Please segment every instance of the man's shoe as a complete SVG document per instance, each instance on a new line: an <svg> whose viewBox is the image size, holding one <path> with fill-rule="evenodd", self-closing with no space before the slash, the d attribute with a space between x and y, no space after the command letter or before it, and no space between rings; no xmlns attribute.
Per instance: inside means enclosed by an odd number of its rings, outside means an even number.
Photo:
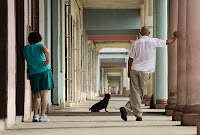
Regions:
<svg viewBox="0 0 200 135"><path fill-rule="evenodd" d="M121 118L125 121L127 121L127 113L124 107L121 107L120 110L121 114Z"/></svg>
<svg viewBox="0 0 200 135"><path fill-rule="evenodd" d="M142 121L142 117L138 117L137 116L136 121Z"/></svg>
<svg viewBox="0 0 200 135"><path fill-rule="evenodd" d="M48 120L46 115L45 117L40 116L39 121L40 122L49 122L49 118Z"/></svg>
<svg viewBox="0 0 200 135"><path fill-rule="evenodd" d="M33 118L32 122L38 122L38 115L34 115Z"/></svg>

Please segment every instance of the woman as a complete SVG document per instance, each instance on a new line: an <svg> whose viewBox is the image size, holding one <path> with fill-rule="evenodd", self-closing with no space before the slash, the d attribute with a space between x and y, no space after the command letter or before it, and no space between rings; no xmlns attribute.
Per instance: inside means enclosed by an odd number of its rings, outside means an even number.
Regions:
<svg viewBox="0 0 200 135"><path fill-rule="evenodd" d="M28 38L30 45L25 46L23 50L23 54L27 62L28 66L28 75L30 79L32 93L33 95L33 101L34 111L33 122L49 122L49 120L46 116L45 113L47 106L47 94L50 89L54 88L54 82L52 74L50 65L49 64L50 58L50 54L48 50L44 45L39 43L40 41L41 43L42 39L41 35L37 32L31 32ZM40 104L40 99L41 101L41 115L39 119L38 118L38 111Z"/></svg>

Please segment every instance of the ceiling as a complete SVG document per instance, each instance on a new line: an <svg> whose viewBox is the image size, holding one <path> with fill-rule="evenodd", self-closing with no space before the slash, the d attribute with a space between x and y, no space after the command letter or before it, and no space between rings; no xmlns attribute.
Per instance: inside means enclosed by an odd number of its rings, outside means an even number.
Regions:
<svg viewBox="0 0 200 135"><path fill-rule="evenodd" d="M82 2L83 8L92 9L139 9L139 6L141 3L142 5L144 0L80 0L81 4Z"/></svg>

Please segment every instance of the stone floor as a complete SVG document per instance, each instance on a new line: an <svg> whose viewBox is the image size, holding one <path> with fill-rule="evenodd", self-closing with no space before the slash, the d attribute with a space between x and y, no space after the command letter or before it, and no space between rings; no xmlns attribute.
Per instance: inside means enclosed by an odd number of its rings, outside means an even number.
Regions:
<svg viewBox="0 0 200 135"><path fill-rule="evenodd" d="M131 112L129 114L127 122L121 120L119 111L119 107L123 106L127 102L128 98L112 98L107 109L110 112L104 112L104 110L98 113L92 113L88 111L89 107L100 100L102 98L97 98L93 100L86 101L75 106L70 108L66 108L62 110L56 110L49 114L48 113L48 118L52 121L48 123L32 123L31 121L17 124L11 128L7 130L0 132L0 135L195 135L197 131L195 127L180 126L180 122L175 122L171 121L171 117L164 116L164 110L149 109L148 107L143 106L144 115L142 122L136 122L134 117Z"/></svg>

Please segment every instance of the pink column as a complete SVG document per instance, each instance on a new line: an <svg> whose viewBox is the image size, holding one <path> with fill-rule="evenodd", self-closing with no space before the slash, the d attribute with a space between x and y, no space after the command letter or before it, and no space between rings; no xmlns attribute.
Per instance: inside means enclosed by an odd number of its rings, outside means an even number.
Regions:
<svg viewBox="0 0 200 135"><path fill-rule="evenodd" d="M166 115L168 116L172 116L173 110L176 105L177 89L177 42L176 40L173 44L168 47L168 96L167 105L165 109L166 109ZM178 21L178 0L170 0L170 13L169 30L169 37L173 37L173 32L176 31L177 31Z"/></svg>
<svg viewBox="0 0 200 135"><path fill-rule="evenodd" d="M177 41L178 41L177 48L177 70L177 104L175 108L174 109L174 114L173 112L172 120L182 121L181 120L182 110L184 106L186 103L186 12L187 0L179 0L178 15L178 25L179 37Z"/></svg>
<svg viewBox="0 0 200 135"><path fill-rule="evenodd" d="M200 4L200 0L193 0L191 1L187 0L187 11L186 30L186 39L187 37L186 44L187 44L186 49L186 104L183 109L183 113L181 123L183 125L189 125L187 126L195 125L198 117L198 113L200 112L200 77L199 73L200 65L200 39L199 35L200 21L200 16L199 14L200 10L199 6Z"/></svg>

